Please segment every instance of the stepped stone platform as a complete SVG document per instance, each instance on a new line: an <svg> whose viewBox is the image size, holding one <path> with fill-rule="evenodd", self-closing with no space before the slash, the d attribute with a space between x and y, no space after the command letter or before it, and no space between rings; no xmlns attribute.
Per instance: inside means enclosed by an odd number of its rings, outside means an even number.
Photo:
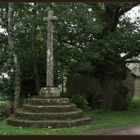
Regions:
<svg viewBox="0 0 140 140"><path fill-rule="evenodd" d="M81 109L76 107L76 105L72 103L70 103L68 98L40 98L36 99L31 99L29 103L23 105L22 109L18 109L15 114L12 114L7 120L7 124L16 126L29 127L48 128L57 128L72 127L76 126L89 124L91 121L90 117L87 117Z"/></svg>

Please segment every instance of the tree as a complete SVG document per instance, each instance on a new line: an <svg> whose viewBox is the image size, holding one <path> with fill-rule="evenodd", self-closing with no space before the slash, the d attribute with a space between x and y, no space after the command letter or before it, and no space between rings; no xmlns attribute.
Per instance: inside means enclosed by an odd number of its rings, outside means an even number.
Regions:
<svg viewBox="0 0 140 140"><path fill-rule="evenodd" d="M15 86L14 101L14 113L19 106L20 91L21 87L20 86L21 82L20 75L20 68L17 55L16 50L15 46L14 48L13 33L13 26L14 22L13 24L14 19L13 21L14 9L14 5L13 3L9 3L8 10L8 29L7 27L8 33L8 43L10 50L11 48L11 53L13 56L14 63L15 67Z"/></svg>
<svg viewBox="0 0 140 140"><path fill-rule="evenodd" d="M90 61L92 65L96 67L96 71L95 75L100 81L102 85L103 91L103 99L102 106L104 109L108 109L115 108L115 106L113 102L117 96L123 97L121 104L126 100L128 91L131 89L123 85L123 82L126 77L128 72L129 72L126 66L126 58L131 58L138 55L140 51L139 44L139 29L137 23L131 23L129 19L125 18L122 20L119 19L124 15L124 13L128 11L139 3L125 3L123 4L121 3L109 4L100 3L96 4L88 4L88 6L81 4L72 4L67 8L66 13L72 15L67 18L63 16L63 20L65 24L62 24L61 31L60 29L57 37L61 37L56 41L61 42L60 46L64 45L65 49L64 53L58 58L60 59L65 56L66 58L70 57L69 59L65 59L64 62L68 61L73 62L73 66L81 60ZM121 105L115 109L125 109L129 104L126 103L126 105ZM126 56L122 58L120 53L126 53ZM92 12L88 13L88 8L92 8ZM58 25L61 26L61 23ZM120 91L116 89L122 90ZM70 52L70 54L67 53Z"/></svg>
<svg viewBox="0 0 140 140"><path fill-rule="evenodd" d="M129 18L123 17L124 13L125 13L137 5L139 3L93 3L95 4L87 3L37 3L34 5L31 3L24 3L20 4L14 4L16 11L14 15L14 48L16 48L16 54L18 54L18 60L20 64L21 76L21 90L24 95L30 94L34 95L39 87L39 78L40 80L40 87L45 85L45 67L46 31L45 26L42 20L47 14L49 10L53 10L55 15L57 14L59 20L55 23L54 44L54 48L55 72L57 73L63 71L64 76L75 74L83 75L77 69L76 65L83 61L88 61L93 66L92 70L86 70L85 72L99 79L102 85L104 98L102 105L105 108L113 108L113 102L116 97L120 91L117 91L117 89L122 89L122 94L118 96L125 95L121 102L123 103L129 90L129 88L122 85L122 81L126 78L128 71L126 64L130 58L138 55L140 51L139 44L139 29L137 23L139 19L135 23L131 23ZM7 11L7 4L3 4L5 5L1 5L2 15L1 17L3 22L2 27L6 29L6 23L7 23L5 19ZM127 54L123 57L121 57L121 53ZM3 40L1 44L6 45ZM112 91L115 89L114 93Z"/></svg>
<svg viewBox="0 0 140 140"><path fill-rule="evenodd" d="M33 62L33 66L35 78L36 86L37 94L39 94L40 88L40 81L38 71L37 63L36 50L36 26L37 28L36 21L36 16L37 16L36 12L37 12L36 8L36 4L34 4L34 9L32 11L33 16L32 21L32 50Z"/></svg>
<svg viewBox="0 0 140 140"><path fill-rule="evenodd" d="M107 109L110 108L114 108L115 105L113 105L113 100L115 100L116 96L124 96L124 101L127 96L129 89L122 84L122 81L126 78L128 70L125 63L126 58L130 58L134 56L139 54L140 50L138 46L139 39L138 38L138 27L135 25L130 23L129 19L124 19L120 21L121 16L126 12L133 8L135 6L139 4L135 3L125 4L120 3L114 4L102 4L102 2L100 6L100 4L96 5L97 6L93 5L93 10L98 7L101 11L100 18L102 18L102 21L105 25L102 31L98 34L97 35L99 45L103 46L102 51L104 51L104 59L100 61L96 62L93 59L93 62L96 66L98 69L98 77L102 84L104 95L103 102L103 108ZM120 57L121 53L126 53L127 55L123 58ZM127 105L123 108L120 104L120 108L118 105L118 109L125 109ZM123 95L118 95L120 93ZM128 56L130 57L125 57ZM116 91L113 90L115 89Z"/></svg>

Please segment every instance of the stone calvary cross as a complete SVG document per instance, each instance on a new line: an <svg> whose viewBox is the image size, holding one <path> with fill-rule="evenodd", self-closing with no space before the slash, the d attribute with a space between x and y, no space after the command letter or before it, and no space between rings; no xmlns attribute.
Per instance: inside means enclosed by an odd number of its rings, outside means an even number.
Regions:
<svg viewBox="0 0 140 140"><path fill-rule="evenodd" d="M40 128L56 128L75 127L75 126L88 124L91 122L91 118L87 117L84 115L82 110L78 108L77 108L75 104L70 103L68 98L61 98L60 95L60 90L56 87L54 87L53 76L53 25L52 21L56 20L58 18L54 16L52 11L50 11L47 18L44 18L44 21L47 21L47 49L47 74L46 87L42 87L39 93L39 99L31 99L30 103L28 103L32 105L25 105L25 106L24 110L19 111L18 109L15 113L18 115L11 116L7 119L6 120L8 124L15 126L37 127Z"/></svg>
<svg viewBox="0 0 140 140"><path fill-rule="evenodd" d="M42 20L47 21L47 63L46 78L46 86L52 87L54 86L53 77L54 76L53 73L54 75L53 70L53 23L51 23L55 20L57 20L59 19L55 16L53 16L53 11L49 11L48 13L48 17L44 17L44 19Z"/></svg>
<svg viewBox="0 0 140 140"><path fill-rule="evenodd" d="M53 27L54 29L53 25L53 21L59 20L58 19L57 17L53 15L53 11L49 11L48 13L48 17L44 17L43 20L44 21L47 23L47 56L46 60L47 58L46 63L47 63L46 66L47 64L46 73L46 87L42 87L39 94L40 97L58 97L60 96L60 92L58 88L59 87L54 87L54 80L53 82L54 78L53 65Z"/></svg>

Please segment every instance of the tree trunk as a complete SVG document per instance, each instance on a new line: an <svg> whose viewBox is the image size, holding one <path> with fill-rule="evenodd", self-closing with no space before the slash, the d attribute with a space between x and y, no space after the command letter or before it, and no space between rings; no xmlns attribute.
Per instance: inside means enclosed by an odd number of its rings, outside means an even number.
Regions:
<svg viewBox="0 0 140 140"><path fill-rule="evenodd" d="M20 68L17 56L14 52L13 56L14 56L15 71L15 87L14 102L14 111L15 113L16 109L20 107L20 95L21 85L20 72Z"/></svg>
<svg viewBox="0 0 140 140"><path fill-rule="evenodd" d="M18 107L19 109L19 103L20 101L19 102L20 96L21 85L20 72L20 68L17 55L15 51L13 39L12 36L13 38L13 15L14 11L13 7L14 5L13 3L9 3L8 16L8 43L9 47L11 50L13 56L15 68L15 85L14 100L14 113Z"/></svg>
<svg viewBox="0 0 140 140"><path fill-rule="evenodd" d="M97 64L98 69L97 76L101 83L103 90L103 95L102 108L106 110L113 109L117 110L121 110L126 109L127 106L125 100L126 100L129 89L125 86L124 86L123 82L127 75L126 76L127 70L125 64L121 62L120 58L116 56L108 56L105 58L106 62L106 63ZM119 105L116 105L117 104Z"/></svg>
<svg viewBox="0 0 140 140"><path fill-rule="evenodd" d="M40 80L38 70L37 64L36 49L36 19L35 21L36 15L36 10L33 10L33 16L32 31L32 53L33 65L33 69L35 78L36 88L37 96L39 94L40 88Z"/></svg>
<svg viewBox="0 0 140 140"><path fill-rule="evenodd" d="M115 54L111 52L108 52L106 55L105 59L104 57L104 62L97 64L98 70L98 77L102 85L103 91L103 98L102 107L105 109L125 109L126 107L126 105L124 105L129 89L125 86L124 86L122 82L126 77L127 73L126 66L123 60L121 59L119 58L119 54L117 53ZM137 5L136 3L132 3L132 4L123 7L115 4L104 4L105 7L103 11L101 8L102 13L101 15L102 17L101 18L105 24L104 28L101 33L98 34L98 39L105 39L103 38L107 36L112 32L113 32L117 29L117 25L119 22L120 17L126 12L130 10L135 6ZM115 105L118 104L118 106ZM119 101L120 99L120 103Z"/></svg>

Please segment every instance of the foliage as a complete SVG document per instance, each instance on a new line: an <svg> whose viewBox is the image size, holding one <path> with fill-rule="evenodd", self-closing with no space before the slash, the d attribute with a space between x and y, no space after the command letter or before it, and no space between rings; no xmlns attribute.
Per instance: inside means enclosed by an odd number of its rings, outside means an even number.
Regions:
<svg viewBox="0 0 140 140"><path fill-rule="evenodd" d="M36 35L36 43L37 65L39 71L39 75L41 80L41 87L45 86L46 62L46 27L43 21L43 17L47 16L48 10L53 10L55 15L57 15L59 20L55 23L54 30L55 28L54 37L54 49L55 75L59 72L63 72L64 76L71 75L72 73L76 74L73 69L77 69L76 64L82 61L89 61L95 68L99 75L104 79L102 75L107 75L108 69L113 73L114 71L113 79L116 72L116 68L123 64L125 67L125 62L126 60L138 55L140 51L139 42L139 17L135 22L131 22L129 18L123 17L123 15L137 5L139 3L35 3L15 3L14 26L14 32L13 37L15 44L15 49L17 53L19 60L21 72L21 90L24 97L28 97L28 94L32 95L36 95L35 86L35 78L33 72L32 45L32 25L34 22L37 23ZM1 67L0 72L0 76L4 73L8 74L9 78L0 78L1 95L5 94L13 98L13 92L14 87L13 76L14 76L13 69L14 67L11 56L11 51L7 47L7 13L8 3L0 3L0 11L1 15L0 22L1 27L5 29L5 33L0 33L0 61ZM35 9L38 13L34 19L33 12ZM121 58L120 56L121 53L125 53L127 57ZM116 58L120 57L118 58L118 63L116 67ZM100 82L106 83L109 79ZM104 70L103 74L101 70Z"/></svg>
<svg viewBox="0 0 140 140"><path fill-rule="evenodd" d="M71 100L71 102L76 104L77 106L78 107L82 109L88 109L89 104L86 99L86 98L78 94L76 94L72 96L70 100Z"/></svg>
<svg viewBox="0 0 140 140"><path fill-rule="evenodd" d="M7 36L4 34L0 33L0 45L1 43L0 52L0 66L1 64L0 73L0 96L6 96L10 97L14 95L12 94L13 95L9 95L9 91L11 93L13 93L13 82L12 84L13 76L13 68L12 64L13 66L12 58L10 54L10 52L11 52L9 48L7 48L7 44L6 42ZM3 43L4 42L6 43Z"/></svg>
<svg viewBox="0 0 140 140"><path fill-rule="evenodd" d="M27 98L23 98L23 104L25 104L29 103L30 100L35 99L38 97L36 96L31 96L29 93Z"/></svg>
<svg viewBox="0 0 140 140"><path fill-rule="evenodd" d="M129 109L133 109L131 110L136 109L140 108L140 97L138 96L134 96L134 97L130 106Z"/></svg>
<svg viewBox="0 0 140 140"><path fill-rule="evenodd" d="M5 100L0 100L0 121L4 120L5 119L10 115L11 111L11 109L12 105L10 101L7 100L3 101Z"/></svg>

